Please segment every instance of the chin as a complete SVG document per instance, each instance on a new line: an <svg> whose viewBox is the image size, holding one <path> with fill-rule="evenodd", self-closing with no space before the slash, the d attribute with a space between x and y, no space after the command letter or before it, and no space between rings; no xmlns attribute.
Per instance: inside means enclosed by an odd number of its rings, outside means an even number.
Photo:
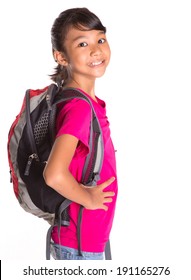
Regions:
<svg viewBox="0 0 191 280"><path fill-rule="evenodd" d="M97 72L95 76L97 77L95 78L100 78L101 77L105 74L106 70L107 69L100 71Z"/></svg>

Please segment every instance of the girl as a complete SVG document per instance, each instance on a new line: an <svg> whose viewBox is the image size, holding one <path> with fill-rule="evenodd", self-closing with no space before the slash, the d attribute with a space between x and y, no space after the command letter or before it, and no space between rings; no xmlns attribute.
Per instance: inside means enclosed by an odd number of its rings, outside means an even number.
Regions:
<svg viewBox="0 0 191 280"><path fill-rule="evenodd" d="M104 251L111 229L114 216L117 194L116 166L115 159L115 154L110 134L109 124L106 114L106 106L104 102L95 95L94 87L96 78L103 76L110 60L110 49L106 37L106 29L97 16L85 8L74 8L62 12L55 21L51 30L51 39L54 59L58 63L55 74L51 75L53 80L64 87L71 87L76 88L81 91L91 99L102 129L104 144L104 158L101 173L101 178L96 187L88 188L80 183L83 167L88 150L89 125L91 118L91 109L88 103L82 100L76 98L66 102L59 112L57 119L57 136L44 172L44 177L47 184L59 193L72 201L69 209L70 223L69 227L61 227L59 234L57 227L52 231L53 249L52 255L56 259L85 260L104 259ZM82 256L78 256L77 231L77 219L80 205L84 206L81 228L81 240ZM61 250L59 245L61 242Z"/></svg>

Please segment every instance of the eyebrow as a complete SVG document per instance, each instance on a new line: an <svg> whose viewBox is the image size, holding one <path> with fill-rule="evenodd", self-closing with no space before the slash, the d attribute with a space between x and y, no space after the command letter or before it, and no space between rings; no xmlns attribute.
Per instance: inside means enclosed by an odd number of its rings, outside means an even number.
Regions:
<svg viewBox="0 0 191 280"><path fill-rule="evenodd" d="M74 42L81 39L86 39L89 37L85 36L78 36L76 37L71 41ZM100 31L99 30L98 35L105 34L105 32L104 31ZM87 31L89 31L88 29Z"/></svg>

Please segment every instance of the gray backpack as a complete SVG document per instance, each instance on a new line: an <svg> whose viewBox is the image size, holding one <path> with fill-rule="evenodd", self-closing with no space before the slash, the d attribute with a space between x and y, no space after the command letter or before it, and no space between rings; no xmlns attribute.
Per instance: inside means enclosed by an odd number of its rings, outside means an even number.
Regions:
<svg viewBox="0 0 191 280"><path fill-rule="evenodd" d="M46 253L46 259L50 259L50 249L51 233L54 226L68 226L70 222L70 218L68 214L68 207L71 201L63 197L54 190L46 185L43 176L43 171L52 147L55 137L55 125L58 108L58 104L64 101L76 98L82 99L90 104L92 111L92 118L90 126L90 136L89 143L90 151L86 158L82 176L81 183L85 185L94 186L99 179L103 158L103 143L102 134L99 122L90 99L79 90L72 88L63 89L54 84L52 84L43 89L32 90L32 89L27 90L23 102L20 112L11 126L8 137L8 159L10 170L11 179L16 197L24 210L38 217L43 218L51 224L47 234ZM78 239L78 251L81 256L80 231L80 226L83 207L81 206L78 219L77 235ZM108 242L106 248L106 259L111 259L110 247Z"/></svg>

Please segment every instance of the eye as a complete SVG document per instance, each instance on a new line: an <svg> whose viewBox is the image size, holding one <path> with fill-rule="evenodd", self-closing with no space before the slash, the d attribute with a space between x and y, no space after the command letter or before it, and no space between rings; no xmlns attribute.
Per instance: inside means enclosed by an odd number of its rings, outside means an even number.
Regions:
<svg viewBox="0 0 191 280"><path fill-rule="evenodd" d="M103 38L99 39L98 42L100 44L102 44L107 40Z"/></svg>
<svg viewBox="0 0 191 280"><path fill-rule="evenodd" d="M88 44L85 42L80 43L78 46L81 47L86 47Z"/></svg>

